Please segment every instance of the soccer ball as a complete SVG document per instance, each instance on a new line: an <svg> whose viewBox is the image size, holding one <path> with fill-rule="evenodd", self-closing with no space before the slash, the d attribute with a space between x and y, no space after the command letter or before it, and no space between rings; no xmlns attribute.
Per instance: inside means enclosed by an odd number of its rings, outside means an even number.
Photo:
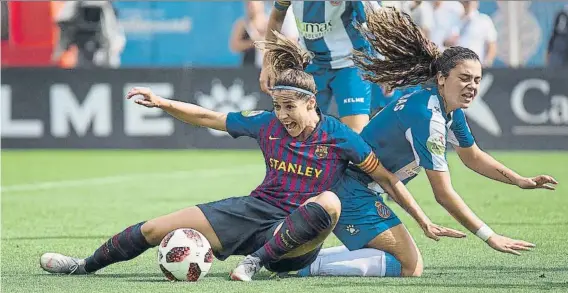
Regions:
<svg viewBox="0 0 568 293"><path fill-rule="evenodd" d="M208 273L213 261L213 253L209 241L199 232L195 230L187 228L182 228L168 233L161 242L158 248L158 263L161 270L167 279L171 281L189 281L193 282L197 281Z"/></svg>

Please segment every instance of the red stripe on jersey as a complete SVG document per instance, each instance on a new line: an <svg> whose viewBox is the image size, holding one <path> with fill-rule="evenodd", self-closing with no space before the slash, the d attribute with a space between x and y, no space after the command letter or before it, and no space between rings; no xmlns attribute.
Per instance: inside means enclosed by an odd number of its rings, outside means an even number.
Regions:
<svg viewBox="0 0 568 293"><path fill-rule="evenodd" d="M265 193L259 191L259 187L261 187L272 179L270 178L274 176L273 171L269 166L269 159L272 154L274 148L270 148L270 144L273 142L269 138L278 122L277 118L273 118L270 122L266 130L263 134L264 136L259 138L261 142L260 144L261 150L265 159L265 163L267 167L266 170L266 174L264 179L262 183L252 192L251 191L251 196L259 198L265 197Z"/></svg>
<svg viewBox="0 0 568 293"><path fill-rule="evenodd" d="M280 183L280 190L279 194L281 197L278 202L278 205L285 208L287 211L289 208L289 202L291 195L294 191L288 185L290 182L290 176L292 175L285 170L283 173L278 174ZM283 158L282 153L279 153L278 160L286 162L286 169L291 159L292 161L293 152L289 146L294 140L294 138L290 136L285 139L281 139L281 143L280 145L281 151L287 150L286 158Z"/></svg>
<svg viewBox="0 0 568 293"><path fill-rule="evenodd" d="M332 164L325 164L325 166L323 166L324 170L324 174L321 181L322 187L326 189L327 190L331 187L333 183L331 179L334 177L336 170L336 166L332 166ZM336 161L341 160L338 153L338 149L336 146L336 140L332 139L328 148L329 155L332 159L333 157L333 162L338 162Z"/></svg>
<svg viewBox="0 0 568 293"><path fill-rule="evenodd" d="M309 198L315 196L315 194L312 194L312 190L308 189L308 188L316 183L317 179L318 178L303 176L300 179L300 185L297 193L291 201L293 203L300 205L305 202ZM315 132L310 140L305 143L305 145L310 145L307 155L303 153L301 158L300 165L303 165L305 162L306 169L313 166L313 163L315 151L315 144L312 143L319 141L320 132Z"/></svg>
<svg viewBox="0 0 568 293"><path fill-rule="evenodd" d="M316 188L316 184L320 183L319 184L321 188L321 183L323 183L323 177L324 179L323 175L320 180L320 178L315 178L317 179L313 181L308 188L307 192L311 192L312 193L317 191ZM318 145L314 145L310 151L309 157L313 160L316 160L315 151ZM326 142L328 138L328 133L322 130L320 142ZM318 164L316 165L321 165L322 171L325 170L325 169L328 164L323 163L325 164ZM325 191L320 189L319 191Z"/></svg>
<svg viewBox="0 0 568 293"><path fill-rule="evenodd" d="M296 174L293 174L290 183L290 189L295 192L294 196L290 198L290 203L293 205L298 206L295 199L297 198L299 189L296 186L298 182L300 175ZM302 149L303 149L307 148L305 144L301 144L303 145L295 150L299 153L295 155L292 163L298 166L301 164L302 160L302 156L298 155L299 154L302 153Z"/></svg>

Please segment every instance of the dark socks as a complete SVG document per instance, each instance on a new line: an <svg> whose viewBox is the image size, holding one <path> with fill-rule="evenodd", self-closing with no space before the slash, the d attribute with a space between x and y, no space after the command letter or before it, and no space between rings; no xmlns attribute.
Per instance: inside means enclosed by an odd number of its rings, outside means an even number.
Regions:
<svg viewBox="0 0 568 293"><path fill-rule="evenodd" d="M85 270L88 272L94 272L114 263L129 260L134 258L153 246L148 243L141 232L141 226L146 222L141 222L128 228L112 237L105 243L95 251L93 255L85 259Z"/></svg>
<svg viewBox="0 0 568 293"><path fill-rule="evenodd" d="M307 204L298 208L292 213L286 217L284 222L277 234L262 247L251 255L260 258L263 265L269 262L276 261L289 252L302 245L314 239L331 226L332 222L330 216L322 206L313 202Z"/></svg>

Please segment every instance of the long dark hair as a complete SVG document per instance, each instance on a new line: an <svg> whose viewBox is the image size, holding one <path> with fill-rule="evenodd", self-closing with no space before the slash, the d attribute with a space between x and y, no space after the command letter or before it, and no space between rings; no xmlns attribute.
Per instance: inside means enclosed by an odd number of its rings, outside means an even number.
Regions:
<svg viewBox="0 0 568 293"><path fill-rule="evenodd" d="M444 76L448 76L450 71L462 60L479 60L477 54L469 49L461 47L450 47L441 54L436 45L422 34L419 28L411 19L409 15L391 7L386 7L379 9L372 9L366 5L365 10L367 18L366 25L359 24L358 29L369 42L374 50L355 50L353 59L356 65L364 71L363 78L370 81L384 86L388 89L410 85L417 85L430 80L440 72ZM382 57L375 54L379 53Z"/></svg>

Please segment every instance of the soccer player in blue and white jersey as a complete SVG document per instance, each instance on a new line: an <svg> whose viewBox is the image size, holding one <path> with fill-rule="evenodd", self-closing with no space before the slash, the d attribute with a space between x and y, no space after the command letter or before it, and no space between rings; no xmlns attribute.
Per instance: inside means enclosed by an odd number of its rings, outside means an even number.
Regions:
<svg viewBox="0 0 568 293"><path fill-rule="evenodd" d="M305 70L314 76L318 92L316 96L317 103L324 113L328 113L333 97L337 105L340 120L346 124L356 132L360 132L369 120L371 101L371 84L361 78L359 71L354 65L351 59L353 50L365 50L369 48L369 44L356 28L356 23L365 23L365 17L363 1L285 1L277 0L270 16L267 32L266 40L275 40L273 30L280 32L288 8L292 9L295 16L300 38L301 45L309 51L313 57L312 63ZM260 77L260 82L262 90L268 93L275 75L264 65ZM365 1L377 10L380 6L378 1Z"/></svg>
<svg viewBox="0 0 568 293"><path fill-rule="evenodd" d="M482 75L482 67L478 56L471 50L461 47L450 47L441 54L434 43L425 38L408 16L390 8L368 13L368 29L363 31L374 47L386 59L380 59L365 52L356 53L355 63L368 73L365 78L392 88L409 85L423 84L423 89L407 95L390 104L372 119L360 134L369 143L385 168L395 174L402 182L406 183L416 177L420 170L424 169L438 203L443 207L462 225L495 250L517 255L536 246L531 243L506 237L495 232L472 211L453 188L446 158L446 141L451 143L462 161L467 167L488 178L525 189L555 189L556 180L550 176L523 177L505 166L480 149L476 144L467 124L463 109L467 109L477 94ZM334 233L345 246L324 249L311 266L299 271L298 275L414 276L421 276L423 269L422 257L412 238L391 210L383 204L378 194L384 192L365 174L353 166L333 190L342 201L342 212ZM393 255L397 260L390 259L386 253ZM398 201L396 194L392 198Z"/></svg>
<svg viewBox="0 0 568 293"><path fill-rule="evenodd" d="M279 43L267 43L267 59L279 74L272 92L275 111L249 111L228 114L211 111L195 105L166 99L156 96L149 88L133 88L126 97L143 96L134 101L143 106L160 108L180 120L192 124L228 132L234 137L247 136L257 140L266 162L266 175L264 181L248 196L231 198L198 205L131 226L111 238L86 259L79 259L56 253L46 253L40 257L41 268L51 273L78 274L93 273L111 264L132 259L159 243L167 233L179 228L192 228L202 233L210 242L215 256L222 261L231 255L247 255L231 273L232 280L249 281L263 266L274 272L297 270L308 265L315 259L323 241L331 232L339 217L341 205L336 195L329 190L343 175L350 161L391 193L404 198L412 198L404 186L397 178L382 167L370 147L361 137L338 120L322 114L317 110L315 98L316 87L313 78L302 70L309 61L309 55L279 34ZM424 220L422 211L413 215Z"/></svg>

